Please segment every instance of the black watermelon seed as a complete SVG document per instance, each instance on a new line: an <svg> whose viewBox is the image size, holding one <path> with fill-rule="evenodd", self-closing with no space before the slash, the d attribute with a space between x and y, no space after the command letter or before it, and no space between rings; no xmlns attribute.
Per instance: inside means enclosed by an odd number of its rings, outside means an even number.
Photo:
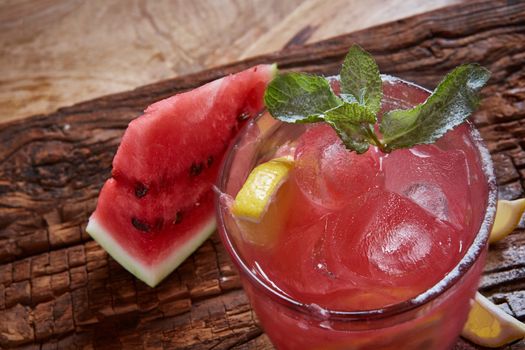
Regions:
<svg viewBox="0 0 525 350"><path fill-rule="evenodd" d="M213 163L214 159L213 156L209 156L207 160L207 166L210 167Z"/></svg>
<svg viewBox="0 0 525 350"><path fill-rule="evenodd" d="M141 220L134 217L131 220L132 225L138 230L142 231L143 232L150 232L150 227L148 224Z"/></svg>
<svg viewBox="0 0 525 350"><path fill-rule="evenodd" d="M173 218L173 223L176 224L177 224L181 223L183 216L181 211L178 211L176 214L174 220Z"/></svg>
<svg viewBox="0 0 525 350"><path fill-rule="evenodd" d="M159 231L162 230L164 223L164 219L160 217L161 218L157 218L155 222L155 230Z"/></svg>
<svg viewBox="0 0 525 350"><path fill-rule="evenodd" d="M137 198L141 198L145 196L147 194L148 190L148 188L142 183L138 182L135 187L135 194Z"/></svg>
<svg viewBox="0 0 525 350"><path fill-rule="evenodd" d="M198 176L202 171L204 167L205 166L201 163L193 163L190 169L190 175L193 176Z"/></svg>

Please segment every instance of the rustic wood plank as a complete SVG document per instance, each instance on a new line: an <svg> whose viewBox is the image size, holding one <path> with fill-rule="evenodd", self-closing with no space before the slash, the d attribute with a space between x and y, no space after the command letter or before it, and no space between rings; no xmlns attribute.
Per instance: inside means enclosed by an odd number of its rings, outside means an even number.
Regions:
<svg viewBox="0 0 525 350"><path fill-rule="evenodd" d="M252 0L246 1L224 0L219 1L197 0L190 1L170 0L147 1L143 0L98 1L64 0L29 0L7 1L0 1L0 100L0 120L51 112L60 107L108 94L128 90L166 78L178 76L237 61L244 57L280 50L287 44L296 44L315 41L413 15L465 0L413 0L409 2L402 0L331 0Z"/></svg>
<svg viewBox="0 0 525 350"><path fill-rule="evenodd" d="M292 12L281 21L277 23L247 48L243 52L241 58L245 59L257 55L265 54L285 48L312 43L339 35L348 33L408 17L466 1L462 0L407 1L399 0L369 0L365 1L357 0L334 0L330 1L316 0L309 0L302 3Z"/></svg>
<svg viewBox="0 0 525 350"><path fill-rule="evenodd" d="M258 326L233 267L216 235L209 240L188 260L157 288L152 289L135 279L110 258L84 231L87 217L94 208L98 190L110 173L111 161L126 124L151 102L260 62L278 62L284 70L304 70L331 74L336 71L347 48L356 41L375 55L383 71L433 87L441 75L458 64L467 61L478 61L492 70L493 77L484 92L486 97L474 119L488 143L495 162L502 197L515 198L524 194L525 155L523 137L525 133L525 2L484 1L449 8L302 47L298 47L192 75L165 81L125 93L109 96L61 109L55 113L2 124L0 131L0 311L4 322L0 322L0 347L22 346L48 348L107 348L226 349L272 349L271 345ZM525 233L523 225L516 233L495 246L491 252L481 290L507 310L524 320L525 263L523 259ZM476 349L461 339L455 349ZM206 267L206 277L197 276L198 267ZM525 349L522 341L505 349Z"/></svg>

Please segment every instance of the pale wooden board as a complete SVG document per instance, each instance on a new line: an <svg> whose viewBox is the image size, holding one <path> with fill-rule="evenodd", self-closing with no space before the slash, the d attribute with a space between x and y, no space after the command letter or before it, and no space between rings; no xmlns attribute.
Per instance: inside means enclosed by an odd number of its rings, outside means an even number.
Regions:
<svg viewBox="0 0 525 350"><path fill-rule="evenodd" d="M159 0L155 1L137 0L14 0L0 0L0 120L14 119L35 114L52 112L58 108L103 95L127 90L158 81L237 61L242 58L278 50L286 46L308 43L438 8L461 0L408 1L400 0L253 0L245 1L223 0Z"/></svg>

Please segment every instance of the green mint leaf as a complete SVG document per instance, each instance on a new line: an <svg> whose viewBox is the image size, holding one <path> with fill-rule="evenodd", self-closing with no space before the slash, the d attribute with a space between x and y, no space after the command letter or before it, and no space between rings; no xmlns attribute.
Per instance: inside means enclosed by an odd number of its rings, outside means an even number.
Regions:
<svg viewBox="0 0 525 350"><path fill-rule="evenodd" d="M365 107L357 103L351 103L343 102L342 104L323 113L325 120L336 122L343 122L357 125L365 123L366 124L374 124L377 119L375 114Z"/></svg>
<svg viewBox="0 0 525 350"><path fill-rule="evenodd" d="M382 96L382 83L378 66L372 56L357 45L353 45L345 58L340 74L342 94L348 94L353 96L357 102L367 107L372 113L377 114L380 109ZM348 102L351 100L344 99Z"/></svg>
<svg viewBox="0 0 525 350"><path fill-rule="evenodd" d="M339 96L344 102L351 103L359 103L359 102L354 96L350 94L340 93Z"/></svg>
<svg viewBox="0 0 525 350"><path fill-rule="evenodd" d="M268 110L273 117L284 122L293 123L305 123L323 121L324 112L340 105L342 102L332 91L328 81L323 77L300 73L288 73L278 75L270 82L265 92L264 99L265 104Z"/></svg>
<svg viewBox="0 0 525 350"><path fill-rule="evenodd" d="M358 153L363 153L367 151L371 142L370 135L370 130L377 119L375 114L365 107L357 103L348 103L344 102L343 104L325 112L324 115L324 120L337 132L347 149L354 151Z"/></svg>
<svg viewBox="0 0 525 350"><path fill-rule="evenodd" d="M359 126L350 124L336 122L326 121L337 133L343 142L345 146L348 150L354 151L359 154L365 153L368 149L370 145L370 139L366 135L366 130L363 126Z"/></svg>
<svg viewBox="0 0 525 350"><path fill-rule="evenodd" d="M387 150L402 148L408 148L418 144L426 144L434 142L448 131L462 123L477 107L479 103L479 92L488 80L491 72L477 64L465 64L456 68L445 77L427 100L422 104L408 110L395 110L385 114L382 119L380 130L383 136L383 141L386 146Z"/></svg>

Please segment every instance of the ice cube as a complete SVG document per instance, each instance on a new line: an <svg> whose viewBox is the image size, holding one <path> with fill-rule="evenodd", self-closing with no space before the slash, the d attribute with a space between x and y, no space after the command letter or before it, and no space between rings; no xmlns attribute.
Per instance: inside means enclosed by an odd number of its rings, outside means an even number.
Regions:
<svg viewBox="0 0 525 350"><path fill-rule="evenodd" d="M322 294L328 292L336 285L332 283L332 277L325 271L326 267L324 263L319 244L321 238L325 233L324 231L325 221L321 219L312 225L303 226L299 226L289 230L280 245L273 251L270 259L265 259L266 269L270 278L275 281L279 281L281 288L291 295L306 294Z"/></svg>
<svg viewBox="0 0 525 350"><path fill-rule="evenodd" d="M485 215L485 211L489 196L487 182L493 175L493 171L491 168L491 161L489 152L480 148L482 142L481 137L477 131L473 130L473 126L468 123L465 123L450 131L443 137L438 140L435 145L445 152L452 152L460 150L465 154L465 160L467 165L468 185L469 189L467 193L461 194L467 202L476 204L467 206L465 221L466 233L472 237L477 233Z"/></svg>
<svg viewBox="0 0 525 350"><path fill-rule="evenodd" d="M362 277L346 267L335 261L334 249L341 250L340 244L345 244L346 233L338 229L346 222L333 213L329 213L306 225L291 226L284 234L280 242L272 251L267 253L271 254L260 261L269 278L274 281L279 281L280 288L290 295L301 295L301 300L305 301L312 300L326 300L325 295L340 290L347 290L358 286ZM339 236L342 232L344 236Z"/></svg>
<svg viewBox="0 0 525 350"><path fill-rule="evenodd" d="M413 201L421 207L434 215L441 220L445 221L449 221L449 215L448 200L440 187L435 184L424 182L419 183L415 183L407 188L403 193L405 196Z"/></svg>
<svg viewBox="0 0 525 350"><path fill-rule="evenodd" d="M328 215L326 223L317 227L316 232L322 229L325 237L317 237L315 243L311 242L312 256L318 266L318 271L337 281L342 285L341 280L348 287L354 286L375 288L390 287L394 286L412 290L421 290L431 286L446 274L453 266L459 255L459 232L449 224L438 219L415 203L399 194L378 189L374 190L360 197L360 201L351 203L342 210Z"/></svg>
<svg viewBox="0 0 525 350"><path fill-rule="evenodd" d="M357 250L358 258L367 259L369 264L369 274L374 280L388 282L398 286L415 286L424 285L428 288L443 277L453 266L459 257L460 236L458 231L449 224L440 220L410 200L396 193L377 191L370 195L366 204L362 209L367 215L359 218L354 222L354 226L360 233L360 240Z"/></svg>
<svg viewBox="0 0 525 350"><path fill-rule="evenodd" d="M329 125L314 125L304 133L299 140L295 155L296 165L296 178L298 185L305 194L309 200L324 208L335 209L343 207L345 204L379 184L379 158L377 150L373 147L363 156L347 150L333 129Z"/></svg>
<svg viewBox="0 0 525 350"><path fill-rule="evenodd" d="M410 149L396 150L383 158L383 165L386 189L404 196L411 200L440 220L449 222L457 228L467 227L465 221L470 209L466 194L468 193L468 181L469 175L465 155L462 150L454 150L444 151L433 145L421 145Z"/></svg>
<svg viewBox="0 0 525 350"><path fill-rule="evenodd" d="M432 245L432 240L426 233L425 228L413 222L409 223L402 222L397 225L390 228L382 233L382 236L368 236L366 245L370 263L376 267L381 271L391 275L401 275L410 269L416 268L419 263L425 261L431 251Z"/></svg>

